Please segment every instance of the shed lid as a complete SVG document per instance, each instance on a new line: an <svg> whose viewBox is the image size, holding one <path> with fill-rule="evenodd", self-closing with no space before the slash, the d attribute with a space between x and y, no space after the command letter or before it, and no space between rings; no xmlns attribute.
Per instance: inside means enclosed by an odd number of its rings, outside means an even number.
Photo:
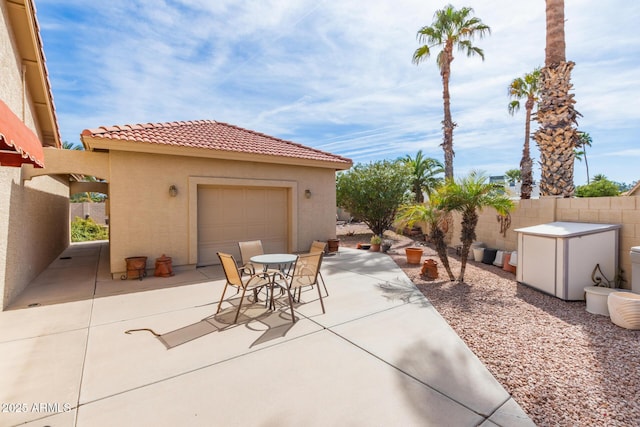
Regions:
<svg viewBox="0 0 640 427"><path fill-rule="evenodd" d="M567 222L553 222L550 223L515 229L514 231L521 233L552 237L567 237L590 234L613 230L621 228L621 224L603 224L589 223Z"/></svg>

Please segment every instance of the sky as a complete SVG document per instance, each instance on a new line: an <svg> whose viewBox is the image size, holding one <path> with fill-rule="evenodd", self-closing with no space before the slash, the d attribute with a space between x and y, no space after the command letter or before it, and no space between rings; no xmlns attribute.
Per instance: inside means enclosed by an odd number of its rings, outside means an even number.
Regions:
<svg viewBox="0 0 640 427"><path fill-rule="evenodd" d="M434 12L447 4L421 0L140 0L111 0L107 2L88 2L84 0L35 0L51 84L63 141L79 144L81 130L103 126L194 120L214 120L239 126L350 158L357 164L423 153L442 161L442 82L434 55L419 65L412 64L412 54L420 46L415 35L420 28L432 24ZM545 32L545 2L541 0L470 0L450 2L457 8L468 6L492 30L490 35L473 43L484 50L485 60L456 53L450 83L452 117L457 124L454 133L454 173L457 177L476 169L495 176L519 166L524 140L525 109L511 116L507 110L509 82L544 64ZM593 145L586 150L590 176L603 174L613 181L630 183L640 179L640 52L640 2L633 0L565 0L566 59L577 63L571 75L577 110L582 114L577 128L592 135ZM585 162L575 162L575 185L587 183ZM534 159L534 179L539 179L539 150L532 141L531 154Z"/></svg>

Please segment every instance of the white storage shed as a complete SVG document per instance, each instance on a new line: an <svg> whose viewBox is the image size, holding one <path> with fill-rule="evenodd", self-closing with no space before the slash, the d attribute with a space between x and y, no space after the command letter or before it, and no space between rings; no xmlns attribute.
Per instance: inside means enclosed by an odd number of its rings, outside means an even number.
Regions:
<svg viewBox="0 0 640 427"><path fill-rule="evenodd" d="M610 281L614 281L618 270L618 246L620 225L566 222L553 222L514 230L518 233L518 265L516 277L517 281L535 288L564 300L584 300L584 288L593 285L591 275L598 264L603 275Z"/></svg>

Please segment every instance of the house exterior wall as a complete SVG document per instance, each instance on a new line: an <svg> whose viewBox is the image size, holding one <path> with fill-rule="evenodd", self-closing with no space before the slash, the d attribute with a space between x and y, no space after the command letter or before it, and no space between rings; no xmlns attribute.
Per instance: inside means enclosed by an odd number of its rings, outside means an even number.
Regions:
<svg viewBox="0 0 640 427"><path fill-rule="evenodd" d="M133 256L148 256L148 266L153 266L153 260L163 254L172 257L173 266L194 266L198 256L192 252L197 249L197 216L193 216L197 208L197 192L192 190L199 185L216 185L277 186L289 189L291 251L306 250L314 239L323 240L335 237L335 173L332 169L252 162L213 159L157 154L110 151L109 214L110 230L111 271L115 278L126 271L125 258ZM171 197L168 190L172 184L178 188L177 197ZM304 193L307 188L311 191L311 198L305 198Z"/></svg>
<svg viewBox="0 0 640 427"><path fill-rule="evenodd" d="M5 309L14 298L60 253L65 249L69 241L68 218L68 186L59 180L51 177L41 177L22 185L21 180L21 168L0 166L0 308ZM29 93L24 91L22 81L22 64L17 49L8 15L6 2L0 0L0 93L0 97L25 124L29 128L41 138L43 134L36 124L35 111Z"/></svg>
<svg viewBox="0 0 640 427"><path fill-rule="evenodd" d="M485 209L481 212L476 231L476 240L485 243L489 247L512 251L517 249L517 234L514 229L557 221L573 222L622 224L619 236L619 266L624 272L623 276L626 281L623 287L631 289L632 271L629 253L631 247L640 246L640 196L619 196L617 197L577 198L549 198L522 200L516 201L516 208L511 214L511 225L504 237L500 232L500 226L496 217L496 211L492 209ZM460 215L455 215L451 246L460 245Z"/></svg>

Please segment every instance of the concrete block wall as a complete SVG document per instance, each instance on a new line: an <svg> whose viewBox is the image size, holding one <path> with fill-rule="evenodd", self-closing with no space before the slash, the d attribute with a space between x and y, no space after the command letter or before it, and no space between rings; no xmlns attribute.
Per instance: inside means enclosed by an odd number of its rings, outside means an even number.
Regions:
<svg viewBox="0 0 640 427"><path fill-rule="evenodd" d="M106 203L95 203L83 202L81 203L70 203L69 214L69 220L72 221L77 217L85 219L88 214L98 225L108 225L108 218L106 214Z"/></svg>
<svg viewBox="0 0 640 427"><path fill-rule="evenodd" d="M486 208L481 212L476 230L476 241L484 242L489 247L507 250L517 250L517 234L514 229L556 221L595 223L621 224L619 244L619 262L626 282L623 287L631 289L631 263L629 253L631 247L640 246L640 196L619 196L617 197L581 198L545 198L516 201L516 208L511 214L511 224L504 237L500 232L500 225L496 218L497 214L495 210ZM457 213L454 217L450 245L455 246L460 244L460 217Z"/></svg>

